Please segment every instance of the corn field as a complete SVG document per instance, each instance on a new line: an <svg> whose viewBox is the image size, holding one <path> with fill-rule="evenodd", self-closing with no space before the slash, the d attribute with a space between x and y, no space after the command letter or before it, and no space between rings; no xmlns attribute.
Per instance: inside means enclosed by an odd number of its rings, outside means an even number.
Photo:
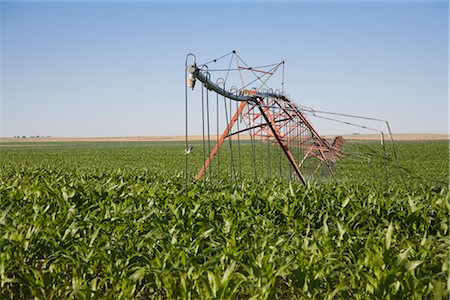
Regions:
<svg viewBox="0 0 450 300"><path fill-rule="evenodd" d="M404 142L398 144L404 183L395 175L386 181L381 171L372 166L345 158L341 161L334 180L310 181L305 187L298 182L274 178L241 178L232 189L227 180L214 182L190 181L186 191L183 171L184 163L184 145L175 142L169 143L65 143L60 142L37 146L3 144L0 153L0 299L7 299L88 299L92 298L117 299L181 298L194 299L439 299L449 298L449 153L448 142ZM374 142L347 144L355 149L376 149ZM201 159L201 154L194 151L190 159L192 173Z"/></svg>

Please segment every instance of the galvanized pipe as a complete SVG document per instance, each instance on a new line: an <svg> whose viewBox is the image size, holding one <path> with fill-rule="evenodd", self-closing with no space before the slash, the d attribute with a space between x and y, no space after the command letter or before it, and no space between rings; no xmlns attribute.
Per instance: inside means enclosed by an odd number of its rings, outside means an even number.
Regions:
<svg viewBox="0 0 450 300"><path fill-rule="evenodd" d="M195 78L199 80L210 90L212 90L225 97L236 101L247 102L251 102L256 101L254 97L236 95L223 89L211 81L194 65L192 65L187 68L188 73L189 73Z"/></svg>

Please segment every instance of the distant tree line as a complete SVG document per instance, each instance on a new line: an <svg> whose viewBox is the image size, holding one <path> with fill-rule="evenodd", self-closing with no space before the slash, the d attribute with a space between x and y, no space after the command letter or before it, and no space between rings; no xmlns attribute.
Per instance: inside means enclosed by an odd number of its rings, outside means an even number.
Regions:
<svg viewBox="0 0 450 300"><path fill-rule="evenodd" d="M21 136L17 135L19 136L14 136L14 138L25 138L23 139L28 138L50 138L50 136L38 136L40 135L32 136L28 136L28 137L24 135L22 136Z"/></svg>

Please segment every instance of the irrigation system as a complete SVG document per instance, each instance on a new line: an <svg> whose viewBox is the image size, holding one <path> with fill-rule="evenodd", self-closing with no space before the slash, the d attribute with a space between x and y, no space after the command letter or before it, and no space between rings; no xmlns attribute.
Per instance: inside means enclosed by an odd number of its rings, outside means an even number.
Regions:
<svg viewBox="0 0 450 300"><path fill-rule="evenodd" d="M250 66L234 50L218 58L199 64L195 55L190 53L186 56L185 65L185 166L186 185L189 177L189 154L193 148L189 140L190 112L189 114L190 96L197 85L201 87L195 98L201 98L201 116L196 120L201 119L202 137L201 149L203 163L195 173L195 179L207 181L215 177L219 179L224 169L229 170L227 175L231 183L242 176L242 157L250 155L253 164L250 168L256 180L260 174L262 164L269 177L285 177L294 178L304 184L319 173L334 177L334 169L337 162L345 155L365 157L364 153L348 153L343 149L344 141L343 136L337 136L329 141L320 135L310 122L310 118L323 119L379 133L382 147L386 155L384 131L356 121L369 121L383 124L393 145L395 160L398 168L397 154L389 123L385 120L313 109L307 106L297 104L285 91L285 61L264 65Z"/></svg>

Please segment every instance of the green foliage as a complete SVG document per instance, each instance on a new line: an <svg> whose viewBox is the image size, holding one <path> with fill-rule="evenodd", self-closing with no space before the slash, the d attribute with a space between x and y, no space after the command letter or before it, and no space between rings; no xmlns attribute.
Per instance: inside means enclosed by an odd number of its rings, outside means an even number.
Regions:
<svg viewBox="0 0 450 300"><path fill-rule="evenodd" d="M385 181L385 176L367 177L374 168L358 167L359 161L344 159L339 167L336 180L310 183L306 186L286 180L268 180L262 176L255 180L251 175L234 182L236 188L230 189L228 180L191 182L186 192L182 170L184 166L183 145L175 143L159 144L79 144L73 145L58 144L41 147L0 148L0 298L45 298L49 299L72 298L202 298L233 299L237 298L356 299L436 299L449 298L449 234L448 145L444 143L403 143L398 146L402 166L412 172L404 174L406 187L396 175ZM190 159L192 173L202 158L198 150ZM372 143L349 145L355 151L362 147L372 147ZM243 156L243 167L252 172L251 162ZM395 165L388 171L395 175Z"/></svg>

